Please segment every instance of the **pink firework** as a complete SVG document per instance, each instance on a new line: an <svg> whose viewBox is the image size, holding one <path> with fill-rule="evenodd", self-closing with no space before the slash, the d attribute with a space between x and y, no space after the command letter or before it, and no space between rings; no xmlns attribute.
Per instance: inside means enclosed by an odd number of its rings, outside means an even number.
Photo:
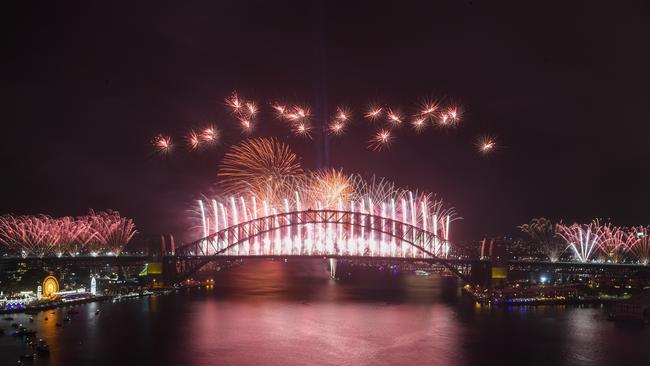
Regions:
<svg viewBox="0 0 650 366"><path fill-rule="evenodd" d="M422 131L426 126L426 119L423 117L415 117L412 121L411 123L415 131L418 132Z"/></svg>
<svg viewBox="0 0 650 366"><path fill-rule="evenodd" d="M377 131L373 137L369 140L368 148L375 151L381 151L385 149L389 148L393 140L392 134L389 130L385 129L380 129L382 130Z"/></svg>
<svg viewBox="0 0 650 366"><path fill-rule="evenodd" d="M492 153L496 148L497 147L496 142L496 138L495 138L491 136L480 136L476 142L476 146L478 150L481 154L486 155Z"/></svg>
<svg viewBox="0 0 650 366"><path fill-rule="evenodd" d="M212 126L208 126L202 130L200 136L199 136L201 141L207 144L214 144L218 143L220 136L220 132L216 127Z"/></svg>
<svg viewBox="0 0 650 366"><path fill-rule="evenodd" d="M345 122L349 119L350 115L350 113L348 109L342 107L338 107L337 109L337 113L336 114L335 119L341 122Z"/></svg>
<svg viewBox="0 0 650 366"><path fill-rule="evenodd" d="M311 126L306 123L302 122L301 122L294 124L291 129L295 136L309 138L311 138Z"/></svg>
<svg viewBox="0 0 650 366"><path fill-rule="evenodd" d="M254 127L252 120L248 118L244 117L239 117L239 120L241 128L243 133L248 134L252 132Z"/></svg>
<svg viewBox="0 0 650 366"><path fill-rule="evenodd" d="M427 102L421 106L420 114L421 116L432 117L437 111L439 107L437 103Z"/></svg>
<svg viewBox="0 0 650 366"><path fill-rule="evenodd" d="M242 98L238 96L236 92L233 92L232 96L226 99L226 104L230 107L232 112L235 116L239 122L240 127L242 128L242 132L247 134L253 131L254 123L254 119L258 112L257 104L253 101Z"/></svg>
<svg viewBox="0 0 650 366"><path fill-rule="evenodd" d="M461 114L459 108L455 106L449 106L444 112L440 113L439 119L437 120L437 124L441 127L453 127L458 125L460 121Z"/></svg>
<svg viewBox="0 0 650 366"><path fill-rule="evenodd" d="M343 134L345 130L345 123L336 120L334 121L333 121L329 124L328 129L329 134L334 135L338 135L336 136Z"/></svg>
<svg viewBox="0 0 650 366"><path fill-rule="evenodd" d="M239 98L236 92L232 92L234 93L229 97L225 99L225 102L227 106L231 108L233 113L237 113L241 111L243 104L241 100Z"/></svg>
<svg viewBox="0 0 650 366"><path fill-rule="evenodd" d="M200 138L198 134L193 130L190 130L186 138L187 142L188 148L191 151L198 149L200 146Z"/></svg>
<svg viewBox="0 0 650 366"><path fill-rule="evenodd" d="M173 146L171 137L162 135L163 134L159 134L154 137L152 144L156 152L160 154L168 154L171 150Z"/></svg>
<svg viewBox="0 0 650 366"><path fill-rule="evenodd" d="M395 126L397 126L401 125L402 121L402 118L400 114L399 113L389 109L387 113L387 118L389 122Z"/></svg>
<svg viewBox="0 0 650 366"><path fill-rule="evenodd" d="M258 111L257 107L255 103L251 101L247 101L246 104L247 113L251 116L255 116L256 115Z"/></svg>
<svg viewBox="0 0 650 366"><path fill-rule="evenodd" d="M371 120L375 120L381 116L383 112L383 108L382 107L372 106L363 116Z"/></svg>
<svg viewBox="0 0 650 366"><path fill-rule="evenodd" d="M306 107L298 106L297 105L285 110L284 117L291 123L297 123L304 122L308 121L309 117L311 116L310 109Z"/></svg>
<svg viewBox="0 0 650 366"><path fill-rule="evenodd" d="M459 113L458 107L452 106L447 109L447 114L452 121L457 122L460 118L460 111Z"/></svg>
<svg viewBox="0 0 650 366"><path fill-rule="evenodd" d="M287 109L286 106L283 105L278 103L275 103L271 105L273 109L274 109L276 113L278 118L283 118L285 117L285 113Z"/></svg>

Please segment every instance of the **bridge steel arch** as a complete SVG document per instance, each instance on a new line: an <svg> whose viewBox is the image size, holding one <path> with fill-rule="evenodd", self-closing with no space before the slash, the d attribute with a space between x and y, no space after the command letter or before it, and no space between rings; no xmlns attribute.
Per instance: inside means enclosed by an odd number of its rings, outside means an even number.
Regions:
<svg viewBox="0 0 650 366"><path fill-rule="evenodd" d="M404 260L420 260L439 262L464 280L468 279L445 259L451 244L432 232L405 222L367 213L324 209L285 212L257 218L232 225L208 236L177 248L175 254L176 258L190 260L191 265L184 272L184 277L189 277L203 266L212 261L221 258L274 257L304 256L339 258L370 258Z"/></svg>
<svg viewBox="0 0 650 366"><path fill-rule="evenodd" d="M223 249L228 249L227 254L244 256L267 255L279 255L283 256L312 254L317 255L368 255L382 257L428 258L445 257L450 243L429 230L401 221L366 213L332 210L306 210L287 212L261 217L233 225L193 242L176 248L176 256L207 256L221 254Z"/></svg>

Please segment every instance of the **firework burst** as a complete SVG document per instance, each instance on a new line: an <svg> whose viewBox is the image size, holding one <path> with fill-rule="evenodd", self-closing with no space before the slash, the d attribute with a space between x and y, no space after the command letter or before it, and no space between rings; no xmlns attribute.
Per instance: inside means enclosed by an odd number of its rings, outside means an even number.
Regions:
<svg viewBox="0 0 650 366"><path fill-rule="evenodd" d="M186 138L187 143L189 151L194 151L200 147L200 137L194 130L190 130Z"/></svg>
<svg viewBox="0 0 650 366"><path fill-rule="evenodd" d="M457 125L461 118L461 108L455 105L443 104L436 100L429 99L418 105L416 110L402 114L398 109L376 104L369 107L362 115L370 121L381 120L383 130L372 134L369 138L371 149L377 151L388 148L395 134L390 132L406 124L410 125L415 132L420 132L429 126L429 122L437 126L448 127ZM309 106L296 104L270 103L270 107L279 120L283 121L294 136L310 139L315 128L312 124L312 112ZM234 118L236 125L245 136L253 133L257 125L257 117L264 112L255 101L243 97L235 91L223 101ZM209 144L218 142L220 137L219 132L214 126L204 130L190 130L187 135L181 137L185 142L189 151L199 150ZM345 134L352 120L351 110L342 106L337 106L330 117L330 121L324 129L327 134L339 136ZM172 147L172 138L158 134L152 141L156 152L163 154L170 152ZM493 151L496 146L493 141L484 141L478 148L481 153L487 154Z"/></svg>
<svg viewBox="0 0 650 366"><path fill-rule="evenodd" d="M423 117L415 117L412 121L411 123L413 127L416 132L421 132L426 126L426 119Z"/></svg>
<svg viewBox="0 0 650 366"><path fill-rule="evenodd" d="M377 118L381 117L384 108L376 106L372 106L363 116L372 121L376 120Z"/></svg>
<svg viewBox="0 0 650 366"><path fill-rule="evenodd" d="M491 153L497 148L496 139L495 137L486 135L487 136L482 136L477 139L476 146L478 150L481 154L486 155Z"/></svg>
<svg viewBox="0 0 650 366"><path fill-rule="evenodd" d="M346 124L343 122L336 120L329 123L328 130L329 134L338 136L343 134L345 131Z"/></svg>
<svg viewBox="0 0 650 366"><path fill-rule="evenodd" d="M295 136L303 137L307 138L311 138L311 126L308 124L304 122L301 122L294 124L291 129Z"/></svg>
<svg viewBox="0 0 650 366"><path fill-rule="evenodd" d="M425 117L430 118L434 117L437 112L439 108L439 107L438 103L427 101L420 106L420 110L419 115Z"/></svg>
<svg viewBox="0 0 650 366"><path fill-rule="evenodd" d="M244 104L239 98L236 92L232 92L234 93L229 97L225 99L225 104L229 107L230 107L233 113L238 113L241 111Z"/></svg>
<svg viewBox="0 0 650 366"><path fill-rule="evenodd" d="M201 141L206 144L217 144L219 141L221 134L219 130L216 127L212 126L208 126L202 130L200 135L199 136Z"/></svg>
<svg viewBox="0 0 650 366"><path fill-rule="evenodd" d="M387 119L390 124L396 127L401 125L402 121L402 117L399 112L395 111L389 109L387 112Z"/></svg>
<svg viewBox="0 0 650 366"><path fill-rule="evenodd" d="M247 195L253 192L254 196L265 197L269 191L278 191L286 185L287 177L292 177L302 173L302 168L298 157L287 144L278 141L274 139L262 138L254 138L245 140L231 147L225 155L218 170L219 183L227 194Z"/></svg>
<svg viewBox="0 0 650 366"><path fill-rule="evenodd" d="M287 112L287 107L281 104L277 103L275 103L271 104L272 107L275 111L278 118L284 118L285 114L286 110Z"/></svg>
<svg viewBox="0 0 650 366"><path fill-rule="evenodd" d="M255 118L258 112L257 104L253 101L242 98L235 92L229 97L225 99L225 103L231 110L238 122L243 134L250 134L254 128L255 122Z"/></svg>
<svg viewBox="0 0 650 366"><path fill-rule="evenodd" d="M161 134L157 134L152 141L152 144L154 148L157 153L165 155L169 153L173 147L172 140L170 136L165 136Z"/></svg>
<svg viewBox="0 0 650 366"><path fill-rule="evenodd" d="M375 151L381 151L389 148L393 141L393 137L391 131L387 129L381 129L375 133L375 134L371 139L368 144L368 148Z"/></svg>
<svg viewBox="0 0 650 366"><path fill-rule="evenodd" d="M328 208L336 208L339 201L349 201L353 196L354 190L353 180L349 176L344 174L340 170L328 169L315 171L311 173L306 177L303 191L307 197L307 201L319 204L323 207Z"/></svg>

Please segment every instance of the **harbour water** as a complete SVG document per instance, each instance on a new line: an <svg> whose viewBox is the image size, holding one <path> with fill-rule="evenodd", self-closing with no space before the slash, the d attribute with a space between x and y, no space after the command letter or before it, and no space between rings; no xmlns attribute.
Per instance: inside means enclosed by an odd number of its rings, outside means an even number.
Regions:
<svg viewBox="0 0 650 366"><path fill-rule="evenodd" d="M50 356L23 362L36 365L252 365L492 365L647 365L650 340L650 326L617 323L606 320L607 309L600 306L489 307L476 305L461 292L459 282L453 277L402 275L391 275L335 281L330 279L324 261L308 260L303 262L253 261L215 274L215 287L180 291L172 294L81 305L74 307L78 314L68 315L69 308L45 311L34 316L34 322L29 322L29 315L15 313L13 321L0 320L0 326L7 334L0 336L0 365L14 365L27 348L21 338L11 336L11 323L17 322L37 331L37 338L43 338L50 346Z"/></svg>

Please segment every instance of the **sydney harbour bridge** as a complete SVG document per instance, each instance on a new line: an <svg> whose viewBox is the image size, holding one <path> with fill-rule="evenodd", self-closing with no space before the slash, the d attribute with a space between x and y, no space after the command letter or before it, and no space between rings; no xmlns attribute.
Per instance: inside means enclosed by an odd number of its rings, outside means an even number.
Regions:
<svg viewBox="0 0 650 366"><path fill-rule="evenodd" d="M336 277L336 260L368 260L377 259L394 262L417 261L441 264L463 279L469 278L456 267L457 261L448 258L452 245L448 240L449 216L440 219L440 227L435 224L432 231L408 222L369 213L326 209L310 210L284 212L253 219L224 228L194 242L175 248L172 256L166 257L164 271L171 272L180 279L187 278L212 261L224 259L267 258L325 258L329 260L332 276Z"/></svg>

